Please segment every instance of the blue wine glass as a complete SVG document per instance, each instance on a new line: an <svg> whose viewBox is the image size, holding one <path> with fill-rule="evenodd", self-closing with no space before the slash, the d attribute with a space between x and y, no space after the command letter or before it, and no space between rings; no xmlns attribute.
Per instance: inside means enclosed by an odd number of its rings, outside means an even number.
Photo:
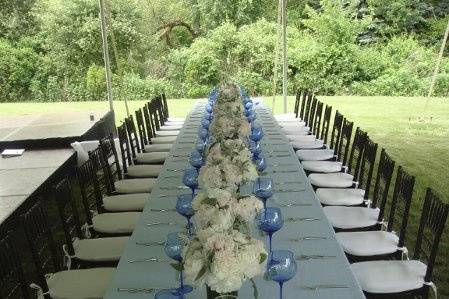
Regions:
<svg viewBox="0 0 449 299"><path fill-rule="evenodd" d="M167 290L162 290L156 293L154 298L157 299L182 299L183 297L184 296L180 295L179 296L178 289L169 289Z"/></svg>
<svg viewBox="0 0 449 299"><path fill-rule="evenodd" d="M258 125L254 125L253 127L252 125L250 136L249 136L251 140L256 141L256 142L261 140L263 137L263 131L262 127Z"/></svg>
<svg viewBox="0 0 449 299"><path fill-rule="evenodd" d="M245 103L245 107L247 110L251 110L253 107L253 103L251 102L247 102Z"/></svg>
<svg viewBox="0 0 449 299"><path fill-rule="evenodd" d="M164 249L167 256L174 260L179 262L180 266L180 287L176 290L178 290L178 295L186 294L192 291L194 289L189 285L184 285L183 276L182 254L184 243L180 236L178 232L168 233Z"/></svg>
<svg viewBox="0 0 449 299"><path fill-rule="evenodd" d="M192 206L193 196L192 194L182 194L178 196L176 207L177 212L186 218L187 220L188 233L189 237L192 236L192 227L191 218L195 213L195 212Z"/></svg>
<svg viewBox="0 0 449 299"><path fill-rule="evenodd" d="M297 271L297 266L294 255L291 251L285 250L275 250L270 253L269 260L267 266L267 272L269 277L274 281L278 282L280 287L280 299L284 298L283 297L283 284L287 281L291 279L296 275Z"/></svg>
<svg viewBox="0 0 449 299"><path fill-rule="evenodd" d="M284 221L282 214L280 209L276 207L268 207L259 212L256 218L259 229L267 233L269 237L269 252L273 251L272 250L272 238L274 233L282 228Z"/></svg>
<svg viewBox="0 0 449 299"><path fill-rule="evenodd" d="M274 193L273 188L273 181L271 178L267 177L258 177L254 183L253 188L253 192L258 198L262 199L264 206L265 209L266 207L266 203L267 199L271 197Z"/></svg>
<svg viewBox="0 0 449 299"><path fill-rule="evenodd" d="M198 135L203 141L206 141L209 133L207 132L209 131L201 127L199 130Z"/></svg>
<svg viewBox="0 0 449 299"><path fill-rule="evenodd" d="M203 118L201 122L201 124L204 129L208 130L210 125L210 121L208 119L204 118Z"/></svg>
<svg viewBox="0 0 449 299"><path fill-rule="evenodd" d="M259 172L263 172L266 168L267 167L265 159L263 155L261 154L260 154L256 156L253 156L254 161L256 165L257 171Z"/></svg>
<svg viewBox="0 0 449 299"><path fill-rule="evenodd" d="M198 170L195 168L189 168L184 171L183 182L184 184L192 190L192 196L194 196L195 189L198 187Z"/></svg>
<svg viewBox="0 0 449 299"><path fill-rule="evenodd" d="M210 102L206 104L205 108L208 113L211 113L213 110L213 108Z"/></svg>
<svg viewBox="0 0 449 299"><path fill-rule="evenodd" d="M253 154L253 158L254 160L258 158L260 153L261 153L261 147L260 142L256 142L252 140L249 140L249 144L248 142L250 152Z"/></svg>
<svg viewBox="0 0 449 299"><path fill-rule="evenodd" d="M204 141L200 138L198 138L196 143L195 148L199 153L203 153L205 149L206 145L206 142Z"/></svg>
<svg viewBox="0 0 449 299"><path fill-rule="evenodd" d="M204 162L204 161L203 157L201 153L195 150L196 151L191 152L189 156L189 162L191 165L197 169L201 168Z"/></svg>

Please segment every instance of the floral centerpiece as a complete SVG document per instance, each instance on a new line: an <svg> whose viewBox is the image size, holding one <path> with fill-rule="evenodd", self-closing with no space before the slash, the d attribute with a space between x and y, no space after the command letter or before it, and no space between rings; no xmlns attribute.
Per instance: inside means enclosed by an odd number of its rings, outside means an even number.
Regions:
<svg viewBox="0 0 449 299"><path fill-rule="evenodd" d="M184 268L187 281L197 286L207 285L208 298L215 298L221 294L232 294L236 296L244 281L252 278L263 273L267 254L263 242L252 237L250 227L256 215L263 207L263 203L253 196L241 196L238 189L242 184L255 180L258 174L246 142L250 133L250 125L245 115L245 109L242 103L239 87L234 84L225 84L220 87L213 109L214 117L210 127L210 131L213 142L205 152L205 164L201 167L199 175L199 184L202 190L196 196L192 204L195 214L193 218L197 234L184 249L183 254Z"/></svg>

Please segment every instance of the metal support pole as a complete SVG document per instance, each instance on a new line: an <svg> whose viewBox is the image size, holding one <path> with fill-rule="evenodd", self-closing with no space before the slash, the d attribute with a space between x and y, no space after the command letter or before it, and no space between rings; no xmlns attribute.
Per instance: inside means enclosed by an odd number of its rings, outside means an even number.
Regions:
<svg viewBox="0 0 449 299"><path fill-rule="evenodd" d="M109 103L110 108L113 112L113 105L112 82L112 76L110 67L110 63L108 43L108 38L106 24L105 13L104 0L99 0L101 27L102 38L103 46L103 53L105 66L105 70L107 87L107 95Z"/></svg>
<svg viewBox="0 0 449 299"><path fill-rule="evenodd" d="M438 74L441 63L446 45L448 39L449 33L449 20L447 26L441 46L436 66L434 72L431 82L430 88L429 90L428 97L431 97L433 93L435 84L436 78Z"/></svg>
<svg viewBox="0 0 449 299"><path fill-rule="evenodd" d="M284 109L284 113L287 113L287 70L288 66L287 61L287 27L286 12L287 0L282 0L282 15L283 37L283 91Z"/></svg>

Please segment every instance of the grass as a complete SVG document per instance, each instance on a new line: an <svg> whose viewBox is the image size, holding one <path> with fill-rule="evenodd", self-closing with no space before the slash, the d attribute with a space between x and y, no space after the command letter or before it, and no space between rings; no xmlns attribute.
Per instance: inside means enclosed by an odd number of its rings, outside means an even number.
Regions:
<svg viewBox="0 0 449 299"><path fill-rule="evenodd" d="M346 97L318 97L325 103L333 106L334 110L338 109L345 116L368 133L370 137L382 147L386 148L398 165L402 165L410 173L416 176L416 181L406 243L412 257L425 189L429 186L436 190L448 203L449 185L447 181L449 174L447 163L449 159L449 98L433 98L427 103L427 98L417 97L360 97L348 96ZM104 102L76 102L74 103L26 103L0 104L0 115L17 115L44 111L61 113L65 111L80 111L85 110L108 109L108 104ZM449 298L449 274L447 270L449 255L449 235L446 228L445 238L440 246L438 263L435 273L435 281L443 298ZM196 100L187 99L169 100L170 116L181 117L188 113L191 106ZM123 102L115 102L117 124L126 116ZM276 97L275 113L281 113L283 109L282 98ZM143 106L143 102L134 101L129 103L131 112ZM288 97L288 111L292 111L294 98ZM266 103L271 107L272 98L266 98Z"/></svg>

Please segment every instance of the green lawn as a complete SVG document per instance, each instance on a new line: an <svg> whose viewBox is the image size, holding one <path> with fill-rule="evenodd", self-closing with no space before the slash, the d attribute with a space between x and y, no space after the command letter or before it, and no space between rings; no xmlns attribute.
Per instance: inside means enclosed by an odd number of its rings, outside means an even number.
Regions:
<svg viewBox="0 0 449 299"><path fill-rule="evenodd" d="M382 147L386 148L397 164L404 166L407 171L416 176L416 183L411 215L408 232L407 244L412 256L425 187L429 186L438 191L446 201L448 201L449 187L448 181L449 177L448 163L449 159L449 98L432 98L426 107L426 98L376 97L362 97L347 96L343 97L318 97L322 100L340 111L357 126L368 132L369 136ZM107 103L91 102L81 102L79 103L32 103L0 104L0 115L16 115L44 111L61 112L73 110L108 109ZM436 276L435 280L441 295L449 296L449 274L447 267L447 261L449 257L449 237L448 228L445 235L444 244L440 245L439 264L436 270ZM181 117L187 114L195 100L189 99L169 100L169 105L171 116ZM117 123L125 116L124 102L115 102ZM282 113L282 98L277 96L275 113ZM142 106L143 102L129 102L131 112ZM289 97L289 112L293 107L294 97ZM271 106L272 98L266 98L266 102ZM443 270L444 261L446 265Z"/></svg>

